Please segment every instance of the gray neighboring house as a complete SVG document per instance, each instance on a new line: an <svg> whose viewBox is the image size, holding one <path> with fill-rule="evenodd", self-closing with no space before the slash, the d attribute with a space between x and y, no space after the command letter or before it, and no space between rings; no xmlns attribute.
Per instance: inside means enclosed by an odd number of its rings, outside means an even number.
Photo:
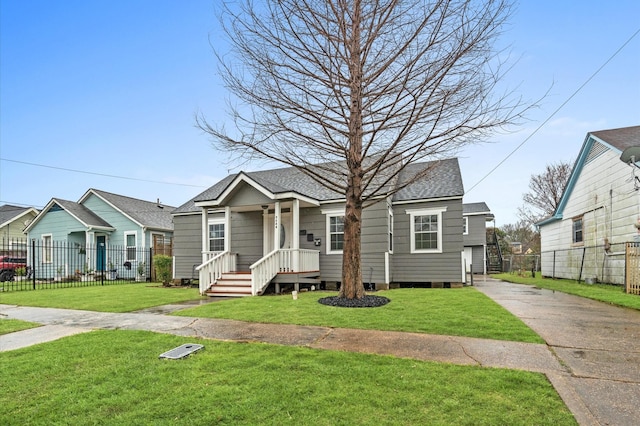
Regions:
<svg viewBox="0 0 640 426"><path fill-rule="evenodd" d="M260 295L269 288L279 292L282 285L313 285L335 289L341 280L344 196L323 187L294 167L253 172L242 172L228 176L173 211L174 231L174 279L199 279L200 292L212 295ZM464 282L463 259L463 186L457 158L409 165L396 181L399 186L418 170L433 168L429 176L408 186L391 196L381 196L378 202L364 209L362 233L362 262L363 280L368 288L383 289L400 286L419 285L438 287L457 286Z"/></svg>
<svg viewBox="0 0 640 426"><path fill-rule="evenodd" d="M467 203L463 204L463 227L464 257L467 272L478 274L487 274L487 238L486 223L494 220L494 216L485 202L478 202L476 203Z"/></svg>

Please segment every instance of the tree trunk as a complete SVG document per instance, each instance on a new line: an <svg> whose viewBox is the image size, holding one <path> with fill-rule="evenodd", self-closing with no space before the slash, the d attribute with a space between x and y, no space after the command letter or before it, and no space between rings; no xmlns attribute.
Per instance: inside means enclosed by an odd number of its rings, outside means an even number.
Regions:
<svg viewBox="0 0 640 426"><path fill-rule="evenodd" d="M355 0L354 4L353 19L351 23L351 37L349 45L350 101L349 126L349 147L347 158L348 180L346 194L346 202L344 222L344 237L342 275L342 283L339 296L351 299L364 297L364 287L362 279L361 256L361 235L363 198L362 189L363 185L362 150L363 137L362 118L362 73L360 28L361 10L360 0Z"/></svg>
<svg viewBox="0 0 640 426"><path fill-rule="evenodd" d="M344 228L343 263L342 264L342 284L340 288L339 296L351 299L358 299L364 296L364 287L362 279L361 256L361 236L362 214L362 203L361 194L357 193L360 186L357 186L357 190L354 186L348 195L345 211ZM357 176L354 180L360 182Z"/></svg>

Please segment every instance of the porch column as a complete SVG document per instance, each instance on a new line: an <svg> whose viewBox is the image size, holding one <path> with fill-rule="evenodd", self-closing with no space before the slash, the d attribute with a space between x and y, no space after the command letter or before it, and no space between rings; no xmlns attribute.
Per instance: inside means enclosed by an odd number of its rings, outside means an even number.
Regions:
<svg viewBox="0 0 640 426"><path fill-rule="evenodd" d="M204 264L207 260L207 252L209 251L208 242L209 240L208 235L209 231L208 226L208 208L203 206L202 211L202 216L201 214L202 224L201 228L202 230L202 242L201 246L202 250L202 263Z"/></svg>
<svg viewBox="0 0 640 426"><path fill-rule="evenodd" d="M280 247L280 235L281 213L281 209L280 202L276 200L274 207L274 249L279 251Z"/></svg>
<svg viewBox="0 0 640 426"><path fill-rule="evenodd" d="M230 251L231 235L231 209L229 206L225 206L224 233L224 251Z"/></svg>
<svg viewBox="0 0 640 426"><path fill-rule="evenodd" d="M292 234L291 238L293 251L292 254L293 255L292 259L293 267L295 272L300 272L300 256L299 252L300 246L299 232L300 226L299 201L296 197L293 201L292 210Z"/></svg>

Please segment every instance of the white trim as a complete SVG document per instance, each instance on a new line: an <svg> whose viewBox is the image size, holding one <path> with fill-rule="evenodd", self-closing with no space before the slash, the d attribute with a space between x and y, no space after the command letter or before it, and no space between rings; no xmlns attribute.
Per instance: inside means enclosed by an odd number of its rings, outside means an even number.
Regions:
<svg viewBox="0 0 640 426"><path fill-rule="evenodd" d="M325 231L326 238L325 244L326 248L325 253L328 255L333 255L342 254L344 250L331 250L331 244L330 219L333 217L343 217L344 219L345 213L344 207L343 209L333 209L329 210L321 209L321 213L325 215L326 218L325 223L326 226Z"/></svg>
<svg viewBox="0 0 640 426"><path fill-rule="evenodd" d="M49 233L47 234L43 234L40 236L42 245L41 255L42 257L42 262L48 264L53 263L53 234ZM44 240L46 238L48 238L50 243L47 247ZM48 256L46 255L48 251Z"/></svg>
<svg viewBox="0 0 640 426"><path fill-rule="evenodd" d="M138 248L137 237L137 231L124 231L124 235L125 257L125 261L137 261ZM132 246L128 245L127 236L132 235L134 236L134 243ZM128 251L130 247L132 247L134 251L135 257L134 259L129 258L129 254Z"/></svg>
<svg viewBox="0 0 640 426"><path fill-rule="evenodd" d="M443 249L442 244L443 222L442 217L442 213L446 211L447 207L442 207L438 208L434 208L409 210L404 211L410 216L409 234L410 232L410 254L431 253L442 253ZM414 220L416 216L429 216L432 215L437 215L437 249L415 249L415 237Z"/></svg>
<svg viewBox="0 0 640 426"><path fill-rule="evenodd" d="M463 235L469 235L469 224L468 217L464 216L463 217Z"/></svg>
<svg viewBox="0 0 640 426"><path fill-rule="evenodd" d="M208 218L207 227L207 232L206 251L213 252L226 251L227 242L226 244L227 235L226 222L225 218ZM224 234L223 239L223 250L212 250L210 242L211 239L210 234L210 225L219 225L221 224L224 226L223 231Z"/></svg>
<svg viewBox="0 0 640 426"><path fill-rule="evenodd" d="M388 210L388 232L387 251L389 254L393 254L394 244L394 216L393 209L389 207Z"/></svg>
<svg viewBox="0 0 640 426"><path fill-rule="evenodd" d="M414 204L426 202L450 201L453 200L460 200L463 198L460 196L452 196L452 197L430 198L411 200L394 201L393 204L394 206L410 204Z"/></svg>

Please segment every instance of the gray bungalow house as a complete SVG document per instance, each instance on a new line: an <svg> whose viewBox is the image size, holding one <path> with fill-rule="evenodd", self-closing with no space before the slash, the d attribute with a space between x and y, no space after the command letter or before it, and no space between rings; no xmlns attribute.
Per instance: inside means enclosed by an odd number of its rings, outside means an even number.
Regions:
<svg viewBox="0 0 640 426"><path fill-rule="evenodd" d="M486 223L494 220L494 216L485 202L481 202L463 204L463 228L464 256L467 272L477 274L487 274L487 236Z"/></svg>
<svg viewBox="0 0 640 426"><path fill-rule="evenodd" d="M51 279L57 277L69 277L79 272L117 270L122 277L135 278L139 266L146 266L143 276L149 276L149 248L163 246L173 237L173 226L171 212L175 207L161 205L159 202L150 202L90 188L77 202L52 198L25 230L30 246L34 243L37 248L29 260L35 259L35 273L37 279Z"/></svg>
<svg viewBox="0 0 640 426"><path fill-rule="evenodd" d="M278 293L283 284L290 284L297 288L301 284L337 287L341 280L344 196L322 187L297 169L289 167L255 172L242 172L228 176L173 211L174 228L174 279L199 279L200 293L214 295L260 295L270 287ZM412 164L398 177L397 184L401 185L418 170L429 167L433 169L427 177L408 186L391 196L384 196L363 211L362 246L363 278L368 288L383 289L395 286L416 285L439 287L460 285L465 279L463 268L463 215L462 200L464 189L457 159Z"/></svg>

